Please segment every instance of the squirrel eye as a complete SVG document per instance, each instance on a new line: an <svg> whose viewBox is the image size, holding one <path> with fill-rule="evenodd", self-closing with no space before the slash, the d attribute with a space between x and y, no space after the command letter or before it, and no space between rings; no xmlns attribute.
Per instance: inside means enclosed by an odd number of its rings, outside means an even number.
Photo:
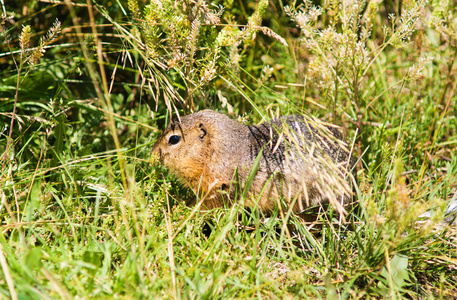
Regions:
<svg viewBox="0 0 457 300"><path fill-rule="evenodd" d="M177 135L173 135L169 137L169 141L168 141L170 145L175 145L179 143L181 139L181 137Z"/></svg>

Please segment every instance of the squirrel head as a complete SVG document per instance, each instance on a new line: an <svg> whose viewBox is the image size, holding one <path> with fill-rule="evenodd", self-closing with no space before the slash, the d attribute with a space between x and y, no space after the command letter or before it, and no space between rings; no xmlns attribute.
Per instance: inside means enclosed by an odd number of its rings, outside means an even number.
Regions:
<svg viewBox="0 0 457 300"><path fill-rule="evenodd" d="M211 151L212 130L213 124L206 118L199 113L181 117L181 120L175 120L171 122L156 142L152 149L152 156L158 158L160 162L174 173L192 186L198 184L205 169L206 164L210 161Z"/></svg>

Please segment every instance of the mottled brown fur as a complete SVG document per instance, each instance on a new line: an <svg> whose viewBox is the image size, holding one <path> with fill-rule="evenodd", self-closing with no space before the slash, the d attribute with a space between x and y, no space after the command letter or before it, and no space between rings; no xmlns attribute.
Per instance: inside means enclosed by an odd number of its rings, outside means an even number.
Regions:
<svg viewBox="0 0 457 300"><path fill-rule="evenodd" d="M181 121L173 121L155 143L152 151L167 168L200 195L203 207L209 209L231 204L236 191L240 193L244 189L255 160L261 154L257 172L250 186L246 203L248 207L256 206L266 213L273 210L281 198L298 214L311 206L335 201L348 204L351 198L351 176L355 176L354 160L348 155L347 146L343 141L341 133L333 127L319 125L314 121L307 121L301 116L288 116L255 126L247 126L237 122L223 114L209 110L204 110L193 114L181 117Z"/></svg>

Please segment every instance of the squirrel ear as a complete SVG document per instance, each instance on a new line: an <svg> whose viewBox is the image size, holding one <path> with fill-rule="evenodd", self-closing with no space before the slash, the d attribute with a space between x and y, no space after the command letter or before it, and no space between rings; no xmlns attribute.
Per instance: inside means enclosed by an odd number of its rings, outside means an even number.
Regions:
<svg viewBox="0 0 457 300"><path fill-rule="evenodd" d="M199 132L199 138L202 142L204 140L206 135L207 135L207 130L206 126L202 123L198 123L197 125Z"/></svg>

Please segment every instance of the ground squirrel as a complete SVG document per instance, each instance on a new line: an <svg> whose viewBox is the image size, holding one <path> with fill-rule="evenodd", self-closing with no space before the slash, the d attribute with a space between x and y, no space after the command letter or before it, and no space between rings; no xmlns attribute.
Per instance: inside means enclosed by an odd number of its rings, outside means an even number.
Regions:
<svg viewBox="0 0 457 300"><path fill-rule="evenodd" d="M205 110L182 117L170 123L153 147L152 154L173 173L195 191L202 203L203 208L210 209L233 203L235 196L246 190L245 205L249 207L257 206L264 212L269 213L281 202L298 214L303 213L307 208L328 202L345 205L351 202L351 187L355 177L355 162L348 153L348 145L343 142L341 133L335 127L318 125L319 121L309 119L302 116L287 116L254 126L248 126L231 119L225 115L211 110ZM250 184L248 178L254 178Z"/></svg>

